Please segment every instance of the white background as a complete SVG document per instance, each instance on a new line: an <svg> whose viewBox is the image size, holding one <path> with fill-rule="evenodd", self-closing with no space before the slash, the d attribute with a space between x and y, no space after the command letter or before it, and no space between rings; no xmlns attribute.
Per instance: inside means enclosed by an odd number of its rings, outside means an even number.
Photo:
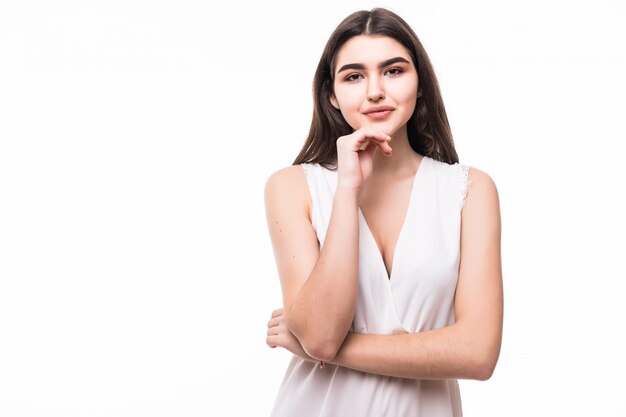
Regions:
<svg viewBox="0 0 626 417"><path fill-rule="evenodd" d="M626 94L626 15L620 1L532 1L518 2L319 1L300 6L293 2L224 2L211 7L208 1L2 2L0 16L0 416L268 416L290 354L265 346L266 323L272 310L280 306L280 289L265 221L263 187L269 174L291 164L303 143L311 119L311 78L324 45L333 28L351 12L376 6L390 7L411 24L428 52L437 73L461 162L490 173L499 188L502 216L502 248L505 291L505 329L500 362L489 382L460 381L466 416L624 416L625 337L624 279L626 190L622 151L626 133L624 98Z"/></svg>

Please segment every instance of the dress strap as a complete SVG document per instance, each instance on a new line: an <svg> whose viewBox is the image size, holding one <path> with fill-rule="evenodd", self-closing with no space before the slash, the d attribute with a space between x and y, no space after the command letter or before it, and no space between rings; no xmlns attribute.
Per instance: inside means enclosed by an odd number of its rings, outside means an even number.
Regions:
<svg viewBox="0 0 626 417"><path fill-rule="evenodd" d="M469 186L471 185L471 181L468 180L469 170L470 166L458 163L457 163L459 175L460 185L461 198L462 198L461 204L461 208L463 208L465 204L465 200L467 196Z"/></svg>

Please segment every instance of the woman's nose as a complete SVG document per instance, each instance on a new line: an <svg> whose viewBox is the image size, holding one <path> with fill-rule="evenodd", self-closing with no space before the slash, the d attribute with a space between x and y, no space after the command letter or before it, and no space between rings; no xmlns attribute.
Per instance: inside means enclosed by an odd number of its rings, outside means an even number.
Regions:
<svg viewBox="0 0 626 417"><path fill-rule="evenodd" d="M368 90L367 95L368 101L372 102L376 102L385 98L384 91L381 81L375 78L370 78L368 85Z"/></svg>

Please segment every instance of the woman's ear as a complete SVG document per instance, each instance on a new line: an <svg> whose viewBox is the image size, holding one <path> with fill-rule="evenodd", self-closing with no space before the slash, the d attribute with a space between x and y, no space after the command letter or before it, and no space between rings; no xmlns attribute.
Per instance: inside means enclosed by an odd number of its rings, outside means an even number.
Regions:
<svg viewBox="0 0 626 417"><path fill-rule="evenodd" d="M331 104L335 109L340 110L338 103L334 94L330 94L330 95L329 99Z"/></svg>

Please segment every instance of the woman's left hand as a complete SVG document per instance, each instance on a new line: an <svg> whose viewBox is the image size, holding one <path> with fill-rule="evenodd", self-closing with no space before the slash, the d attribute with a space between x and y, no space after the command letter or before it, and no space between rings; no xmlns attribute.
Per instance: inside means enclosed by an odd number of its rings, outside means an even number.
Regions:
<svg viewBox="0 0 626 417"><path fill-rule="evenodd" d="M282 308L273 311L272 316L268 324L268 328L266 342L270 348L281 347L287 350L305 360L309 361L318 362L309 356L304 350L298 339L290 332L285 323L285 317Z"/></svg>

